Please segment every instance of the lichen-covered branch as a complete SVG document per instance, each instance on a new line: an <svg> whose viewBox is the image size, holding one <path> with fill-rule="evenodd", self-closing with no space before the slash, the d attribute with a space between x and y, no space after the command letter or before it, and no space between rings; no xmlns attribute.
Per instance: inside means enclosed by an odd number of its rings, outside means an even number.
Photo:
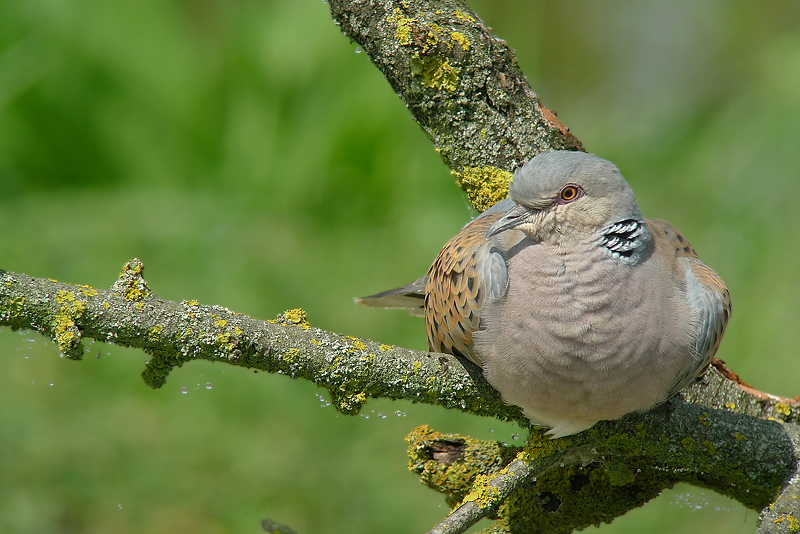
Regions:
<svg viewBox="0 0 800 534"><path fill-rule="evenodd" d="M529 85L516 60L514 52L504 41L495 36L465 2L458 0L373 0L366 2L330 0L331 14L344 34L361 45L392 86L415 120L424 130L476 208L482 211L505 196L511 172L537 153L556 148L582 150L581 144L540 101Z"/></svg>
<svg viewBox="0 0 800 534"><path fill-rule="evenodd" d="M763 509L763 532L788 532L797 513L798 402L753 391L717 361L703 379L684 393L686 398L646 414L635 414L614 422L604 422L577 436L550 441L534 430L524 450L458 436L441 436L422 428L411 435L411 465L426 484L443 492L457 511L433 532L461 532L482 516L500 517L510 532L563 532L612 519L658 495L663 490L682 480L726 494L754 509ZM307 379L327 389L337 410L355 415L368 398L406 399L527 424L517 408L505 404L475 366L448 355L413 351L311 328L302 310L287 311L276 320L262 321L215 306L204 306L194 301L172 302L161 299L146 284L142 262L135 259L126 264L115 285L106 290L0 271L0 325L35 330L53 339L65 355L78 360L83 353L82 340L86 338L139 348L152 355L142 375L151 388L163 385L171 369L193 359L204 359Z"/></svg>
<svg viewBox="0 0 800 534"><path fill-rule="evenodd" d="M108 290L99 289L0 271L0 325L35 330L54 340L62 353L73 359L80 359L83 353L82 340L87 338L141 349L152 356L143 373L144 380L150 387L160 387L174 367L195 359L204 359L307 379L329 390L332 404L342 413L356 414L368 398L406 399L460 409L471 413L525 422L518 408L504 404L499 395L483 378L480 369L470 364L463 364L453 356L408 350L353 337L326 332L310 326L303 310L290 310L275 320L260 320L216 306L201 305L196 301L170 302L159 298L148 286L143 276L143 264L135 258L126 264L116 283Z"/></svg>
<svg viewBox="0 0 800 534"><path fill-rule="evenodd" d="M791 494L784 494L773 504L775 497L785 491L785 480L795 480L797 469L796 458L800 450L800 428L796 425L735 414L676 399L646 414L635 414L615 422L604 422L581 434L557 440L547 440L540 432L533 431L525 448L504 447L502 456L493 452L494 444L460 436L439 434L425 427L418 428L409 436L411 465L427 485L446 494L454 512L431 532L451 534L463 532L480 517L500 517L497 527L501 532L523 533L543 532L564 533L611 520L644 503L678 482L686 482L713 490L733 498L755 510L765 510L761 524L772 528L764 532L787 532L797 509ZM442 458L434 453L445 445L449 445L448 455ZM726 380L714 370L710 380Z"/></svg>

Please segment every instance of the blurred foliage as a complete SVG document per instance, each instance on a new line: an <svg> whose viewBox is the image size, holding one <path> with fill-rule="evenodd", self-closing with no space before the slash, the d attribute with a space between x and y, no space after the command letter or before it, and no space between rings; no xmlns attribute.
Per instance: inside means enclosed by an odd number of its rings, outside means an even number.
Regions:
<svg viewBox="0 0 800 534"><path fill-rule="evenodd" d="M170 300L195 299L266 319L300 305L321 328L419 349L426 348L422 323L402 313L354 307L351 298L406 283L424 272L443 243L473 214L432 147L364 53L339 33L324 2L232 0L14 0L0 3L0 268L108 288L126 259L139 256L153 291ZM98 343L88 348L84 363L64 361L53 345L29 333L0 330L0 532L258 532L260 518L271 517L301 532L423 532L447 513L443 498L422 487L407 470L403 438L415 425L509 441L517 429L489 420L403 402L369 402L362 417L342 417L314 396L323 393L309 384L201 362L176 371L160 391L147 390L139 377L146 354ZM799 299L800 227L800 6L788 0L770 2L543 1L475 0L471 5L516 51L533 88L591 151L616 162L634 187L645 214L674 222L727 282L734 297L734 316L719 355L754 386L782 395L796 396L800 331L794 324ZM714 495L682 486L600 530L604 532L753 532L756 514Z"/></svg>

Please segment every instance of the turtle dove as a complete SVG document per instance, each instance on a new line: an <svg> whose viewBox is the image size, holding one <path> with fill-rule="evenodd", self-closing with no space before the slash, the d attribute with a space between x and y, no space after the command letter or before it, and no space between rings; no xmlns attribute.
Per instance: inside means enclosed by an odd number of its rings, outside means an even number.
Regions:
<svg viewBox="0 0 800 534"><path fill-rule="evenodd" d="M690 244L677 229L665 221L643 219L631 189L615 165L596 156L579 152L551 151L536 156L515 172L507 198L481 214L446 244L425 276L403 287L357 300L372 307L400 307L425 317L429 350L462 356L483 367L486 378L509 403L519 406L533 424L546 426L555 438L588 429L600 420L614 420L630 412L645 411L667 400L703 372L718 348L731 312L731 297L721 278L700 260Z"/></svg>

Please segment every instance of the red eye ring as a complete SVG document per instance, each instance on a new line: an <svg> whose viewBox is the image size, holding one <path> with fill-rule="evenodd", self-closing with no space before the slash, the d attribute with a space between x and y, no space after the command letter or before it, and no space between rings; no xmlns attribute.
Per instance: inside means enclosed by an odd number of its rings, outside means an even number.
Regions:
<svg viewBox="0 0 800 534"><path fill-rule="evenodd" d="M568 184L560 191L559 196L559 203L565 204L573 201L583 195L583 191L580 187L576 185Z"/></svg>

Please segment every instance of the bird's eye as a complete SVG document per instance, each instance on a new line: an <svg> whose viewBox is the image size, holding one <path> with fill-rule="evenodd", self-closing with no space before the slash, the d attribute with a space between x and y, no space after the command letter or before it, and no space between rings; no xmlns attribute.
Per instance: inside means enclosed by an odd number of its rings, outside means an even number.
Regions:
<svg viewBox="0 0 800 534"><path fill-rule="evenodd" d="M582 196L582 190L579 186L573 185L566 185L561 191L559 195L559 199L560 203L568 203L573 201Z"/></svg>

